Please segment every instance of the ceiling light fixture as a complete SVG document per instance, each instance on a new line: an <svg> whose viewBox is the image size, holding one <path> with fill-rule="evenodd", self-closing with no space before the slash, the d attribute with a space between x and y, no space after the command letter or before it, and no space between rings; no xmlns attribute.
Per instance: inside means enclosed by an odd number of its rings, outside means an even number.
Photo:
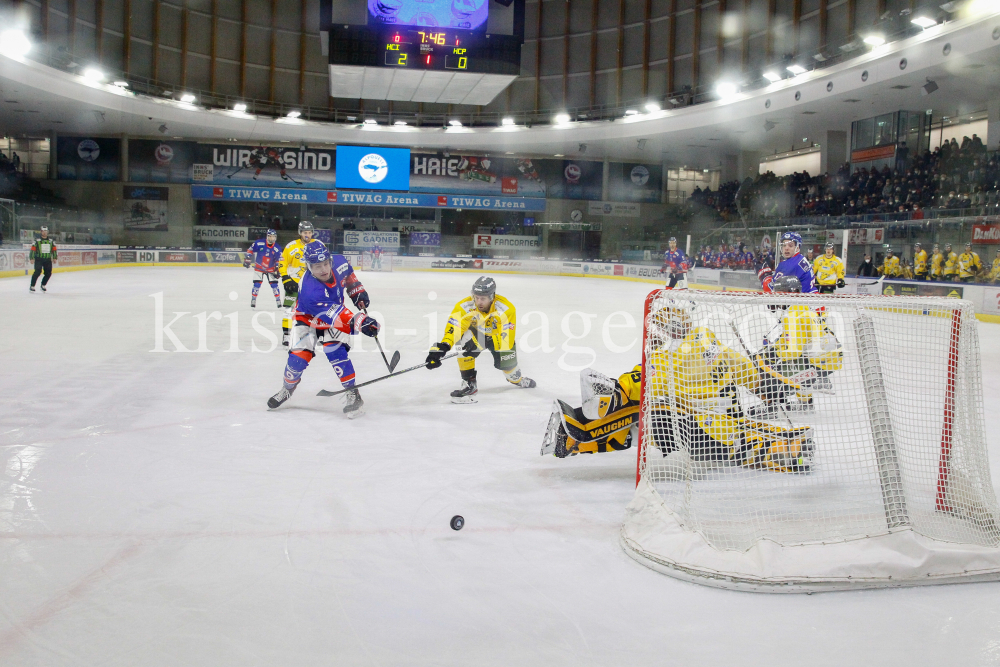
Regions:
<svg viewBox="0 0 1000 667"><path fill-rule="evenodd" d="M115 81L111 84L117 87L124 88L128 88L129 86L128 82L124 81Z"/></svg>
<svg viewBox="0 0 1000 667"><path fill-rule="evenodd" d="M379 123L374 119L364 119L363 124L366 126L375 126Z"/></svg>
<svg viewBox="0 0 1000 667"><path fill-rule="evenodd" d="M22 30L14 29L8 29L0 33L0 52L7 56L20 58L25 56L30 52L32 45L26 34Z"/></svg>
<svg viewBox="0 0 1000 667"><path fill-rule="evenodd" d="M194 103L196 99L195 95L189 93L185 93L180 96L180 102L189 104Z"/></svg>
<svg viewBox="0 0 1000 667"><path fill-rule="evenodd" d="M731 98L738 94L739 90L735 83L728 82L720 82L715 86L715 91L719 98L723 99L723 100Z"/></svg>
<svg viewBox="0 0 1000 667"><path fill-rule="evenodd" d="M554 118L555 123L559 125L567 124L571 122L571 116L567 113L558 113Z"/></svg>
<svg viewBox="0 0 1000 667"><path fill-rule="evenodd" d="M287 113L286 116L288 118L296 119L300 117L301 116L301 112L296 110L294 110Z"/></svg>
<svg viewBox="0 0 1000 667"><path fill-rule="evenodd" d="M98 82L105 80L105 74L99 69L93 67L89 67L83 71L83 77L89 81Z"/></svg>
<svg viewBox="0 0 1000 667"><path fill-rule="evenodd" d="M501 122L501 125L505 127L510 127L515 125L515 120L511 117L504 117Z"/></svg>
<svg viewBox="0 0 1000 667"><path fill-rule="evenodd" d="M245 113L247 110L247 105L244 103L236 103L233 107L233 111L240 113Z"/></svg>
<svg viewBox="0 0 1000 667"><path fill-rule="evenodd" d="M867 44L872 47L878 47L883 45L886 41L884 37L877 34L866 36L863 40L865 44Z"/></svg>
<svg viewBox="0 0 1000 667"><path fill-rule="evenodd" d="M645 105L646 111L650 113L656 113L661 111L661 105L656 102L650 102Z"/></svg>
<svg viewBox="0 0 1000 667"><path fill-rule="evenodd" d="M396 126L407 126L407 122L402 120L398 120L394 122L395 127Z"/></svg>
<svg viewBox="0 0 1000 667"><path fill-rule="evenodd" d="M461 121L456 119L451 119L453 120L449 120L449 125L453 127L462 127L463 125Z"/></svg>
<svg viewBox="0 0 1000 667"><path fill-rule="evenodd" d="M793 75L797 76L803 74L808 70L800 65L797 64L793 64L786 67L787 71L791 72Z"/></svg>
<svg viewBox="0 0 1000 667"><path fill-rule="evenodd" d="M920 27L924 29L937 25L937 21L928 17L924 16L918 16L912 19L911 18L911 23Z"/></svg>
<svg viewBox="0 0 1000 667"><path fill-rule="evenodd" d="M782 79L782 75L778 72L773 70L770 70L763 73L763 77L772 83L778 82Z"/></svg>

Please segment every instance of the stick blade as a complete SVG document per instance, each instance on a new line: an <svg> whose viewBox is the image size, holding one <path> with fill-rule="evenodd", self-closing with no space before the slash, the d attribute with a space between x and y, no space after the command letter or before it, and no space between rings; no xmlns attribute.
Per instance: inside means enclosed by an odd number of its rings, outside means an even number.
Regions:
<svg viewBox="0 0 1000 667"><path fill-rule="evenodd" d="M388 367L390 373L392 373L398 364L400 360L400 355L399 351L395 351L393 354Z"/></svg>
<svg viewBox="0 0 1000 667"><path fill-rule="evenodd" d="M317 394L317 396L321 396L326 397L337 395L343 392L339 391L332 391L323 389L325 390L320 390Z"/></svg>

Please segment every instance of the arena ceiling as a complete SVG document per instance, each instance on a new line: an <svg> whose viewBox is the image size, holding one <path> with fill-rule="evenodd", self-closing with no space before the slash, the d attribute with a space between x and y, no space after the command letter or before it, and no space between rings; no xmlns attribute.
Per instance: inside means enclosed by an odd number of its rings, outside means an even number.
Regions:
<svg viewBox="0 0 1000 667"><path fill-rule="evenodd" d="M941 25L906 40L895 42L833 67L817 70L724 100L605 121L582 121L531 127L402 127L313 122L208 109L130 92L26 60L0 55L1 133L13 136L43 136L48 133L140 136L257 143L372 144L434 150L461 150L495 155L508 152L529 155L627 159L701 168L717 167L728 156L747 150L766 154L802 146L804 141L822 143L827 130L849 130L851 121L901 109L914 110L933 109L935 117L960 115L987 108L989 101L1000 99L1000 13ZM921 89L930 78L939 88L928 96Z"/></svg>

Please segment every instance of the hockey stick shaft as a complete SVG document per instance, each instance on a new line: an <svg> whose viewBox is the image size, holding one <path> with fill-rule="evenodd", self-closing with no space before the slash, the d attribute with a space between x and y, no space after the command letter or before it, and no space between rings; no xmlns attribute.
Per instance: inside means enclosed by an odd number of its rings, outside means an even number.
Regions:
<svg viewBox="0 0 1000 667"><path fill-rule="evenodd" d="M316 395L321 396L333 396L345 393L351 390L372 384L422 368L427 367L427 362L399 371L394 372L362 383L357 384L352 387L336 391L322 390ZM442 358L442 361L448 359L458 356L461 351L457 351Z"/></svg>
<svg viewBox="0 0 1000 667"><path fill-rule="evenodd" d="M374 338L388 371L392 373L394 369L396 363L398 363L398 352L393 355L393 358L395 362L394 364L390 364L390 363L382 347L377 335ZM366 309L361 309L367 317L368 314Z"/></svg>

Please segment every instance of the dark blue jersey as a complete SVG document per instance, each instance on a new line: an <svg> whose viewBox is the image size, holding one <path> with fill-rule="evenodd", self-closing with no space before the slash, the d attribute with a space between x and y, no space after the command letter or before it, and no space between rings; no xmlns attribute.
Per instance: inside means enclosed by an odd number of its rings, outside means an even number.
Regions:
<svg viewBox="0 0 1000 667"><path fill-rule="evenodd" d="M800 254L797 254L790 258L784 259L779 263L774 272L774 278L782 276L793 276L798 279L802 287L802 293L812 293L817 291L815 284L813 270L808 260Z"/></svg>
<svg viewBox="0 0 1000 667"><path fill-rule="evenodd" d="M309 324L319 329L323 329L331 327L341 328L335 324L345 309L345 296L353 297L365 289L355 275L352 266L342 254L331 255L332 273L330 280L325 282L320 280L307 271L303 275L295 308L295 321Z"/></svg>
<svg viewBox="0 0 1000 667"><path fill-rule="evenodd" d="M246 254L245 264L253 264L255 270L267 273L276 273L281 254L281 250L276 244L272 245L268 245L264 239L259 239L251 245Z"/></svg>

